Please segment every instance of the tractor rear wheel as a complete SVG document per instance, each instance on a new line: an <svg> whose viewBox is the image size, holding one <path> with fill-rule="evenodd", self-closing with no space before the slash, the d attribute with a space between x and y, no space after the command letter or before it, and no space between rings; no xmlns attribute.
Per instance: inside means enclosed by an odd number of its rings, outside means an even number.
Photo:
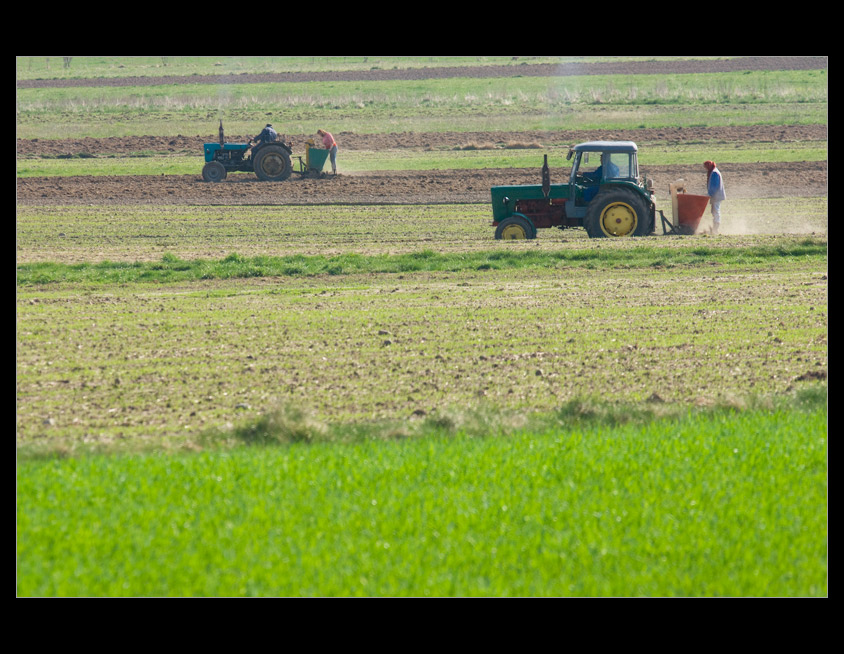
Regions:
<svg viewBox="0 0 844 654"><path fill-rule="evenodd" d="M505 219L498 224L495 233L495 238L499 240L519 240L532 239L536 238L536 230L527 220L519 216L512 216Z"/></svg>
<svg viewBox="0 0 844 654"><path fill-rule="evenodd" d="M260 148L253 159L253 170L261 181L283 181L290 177L292 170L292 166L290 155L285 148L278 145L269 144Z"/></svg>
<svg viewBox="0 0 844 654"><path fill-rule="evenodd" d="M644 201L634 193L621 189L612 189L599 192L588 206L584 224L590 238L644 236L651 232L651 221Z"/></svg>
<svg viewBox="0 0 844 654"><path fill-rule="evenodd" d="M202 171L202 177L207 182L220 182L227 178L227 172L223 164L217 161L212 161L205 164Z"/></svg>

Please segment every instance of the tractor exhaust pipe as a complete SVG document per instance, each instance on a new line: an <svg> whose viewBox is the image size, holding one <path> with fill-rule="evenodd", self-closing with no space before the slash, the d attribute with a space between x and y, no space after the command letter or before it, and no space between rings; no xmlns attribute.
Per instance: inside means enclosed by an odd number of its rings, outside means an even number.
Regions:
<svg viewBox="0 0 844 654"><path fill-rule="evenodd" d="M541 173L542 179L542 191L545 198L548 199L550 194L550 172L547 159L547 154L545 154Z"/></svg>

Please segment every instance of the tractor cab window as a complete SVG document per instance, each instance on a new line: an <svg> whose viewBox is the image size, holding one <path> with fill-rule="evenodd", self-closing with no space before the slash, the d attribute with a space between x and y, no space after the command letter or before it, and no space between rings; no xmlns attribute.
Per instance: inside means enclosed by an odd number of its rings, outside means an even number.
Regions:
<svg viewBox="0 0 844 654"><path fill-rule="evenodd" d="M633 156L629 153L607 153L603 155L607 163L606 169L603 174L604 179L628 179L638 177L634 172L635 164L633 160Z"/></svg>
<svg viewBox="0 0 844 654"><path fill-rule="evenodd" d="M582 154L577 174L582 175L583 181L586 185L600 184L606 181L621 179L634 179L638 177L635 155L630 153L591 152Z"/></svg>
<svg viewBox="0 0 844 654"><path fill-rule="evenodd" d="M586 185L599 184L609 180L630 178L630 155L626 153L607 153L593 152L583 154L580 162L579 173Z"/></svg>

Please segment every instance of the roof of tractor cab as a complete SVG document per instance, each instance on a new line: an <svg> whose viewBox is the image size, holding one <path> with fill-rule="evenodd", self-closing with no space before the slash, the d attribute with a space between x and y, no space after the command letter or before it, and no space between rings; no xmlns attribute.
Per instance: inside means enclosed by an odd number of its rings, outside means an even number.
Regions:
<svg viewBox="0 0 844 654"><path fill-rule="evenodd" d="M591 141L575 145L572 149L573 152L622 152L624 153L637 152L637 145L631 141Z"/></svg>

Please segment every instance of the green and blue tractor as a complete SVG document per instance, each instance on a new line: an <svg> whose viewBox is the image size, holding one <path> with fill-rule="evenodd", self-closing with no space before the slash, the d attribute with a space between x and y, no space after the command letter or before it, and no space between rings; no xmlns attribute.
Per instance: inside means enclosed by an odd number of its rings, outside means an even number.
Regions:
<svg viewBox="0 0 844 654"><path fill-rule="evenodd" d="M567 184L551 184L547 154L544 159L541 185L494 186L491 191L495 239L535 239L538 229L555 227L560 229L583 227L590 238L646 236L655 232L657 212L661 216L663 234L694 234L705 208L706 196L681 196L686 191L681 179L670 187L674 214L670 220L655 208L653 181L639 176L637 145L630 141L591 141L569 148L567 159L573 161Z"/></svg>

